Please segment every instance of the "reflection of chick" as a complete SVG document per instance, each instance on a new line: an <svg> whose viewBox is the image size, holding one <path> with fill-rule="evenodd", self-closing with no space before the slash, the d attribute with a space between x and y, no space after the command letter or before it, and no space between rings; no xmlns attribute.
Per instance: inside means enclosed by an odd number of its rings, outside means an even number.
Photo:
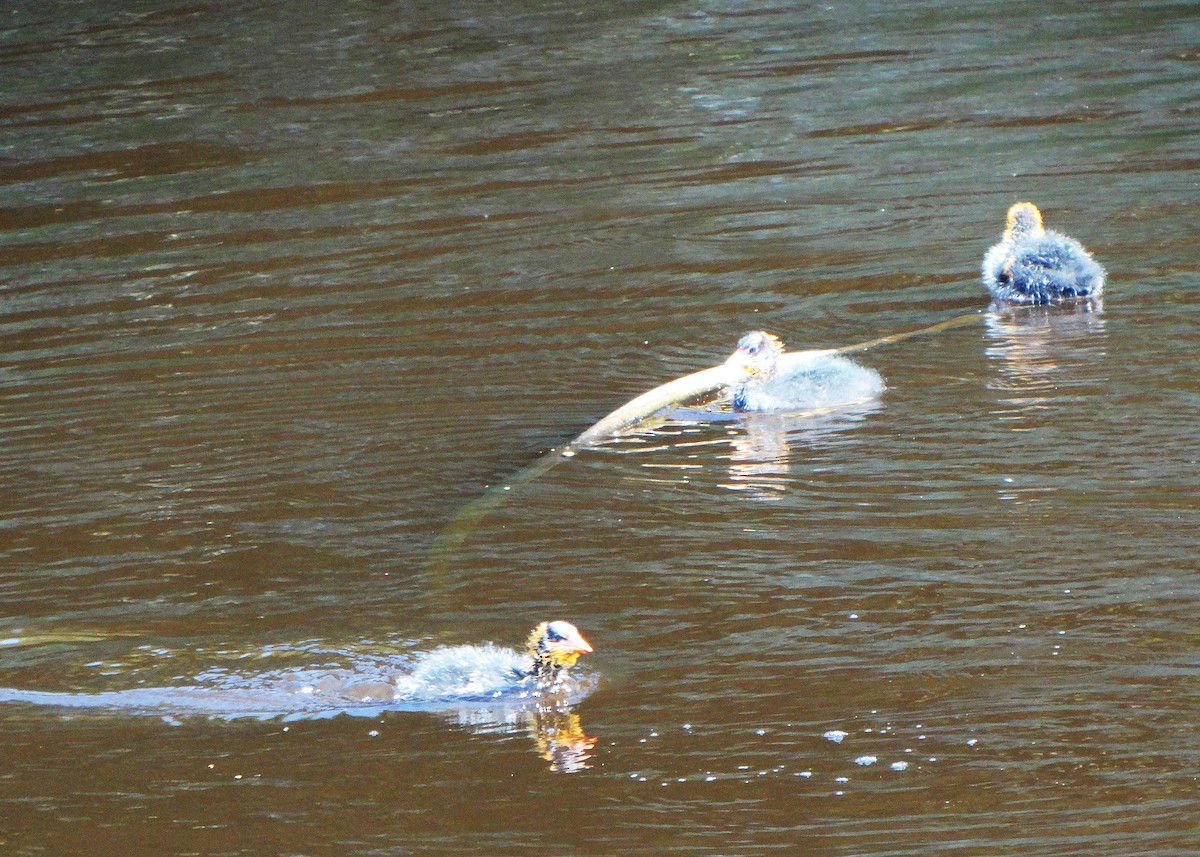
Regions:
<svg viewBox="0 0 1200 857"><path fill-rule="evenodd" d="M1005 393L1005 403L1015 411L1034 411L1045 406L1047 402L1067 395L1071 387L1097 383L1093 370L1102 364L1107 343L1100 301L1082 301L1059 307L1010 307L986 313L983 320L990 343L986 350L987 356L996 362L1000 375L988 385Z"/></svg>
<svg viewBox="0 0 1200 857"><path fill-rule="evenodd" d="M785 370L779 366L784 347L776 336L760 331L754 331L743 336L726 364L739 373L742 379L733 389L732 403L736 411L796 411L829 408L865 401L878 396L885 388L878 372L860 366L847 358L825 351L813 352L812 356L789 364Z"/></svg>
<svg viewBox="0 0 1200 857"><path fill-rule="evenodd" d="M539 689L553 688L565 681L569 670L582 654L594 651L573 624L560 620L540 623L530 634L524 653L495 646L457 646L434 650L418 657L410 673L395 677L395 698L444 698L458 696L496 696L505 692L533 686Z"/></svg>
<svg viewBox="0 0 1200 857"><path fill-rule="evenodd" d="M551 764L551 769L571 773L587 768L596 740L585 733L578 714L553 706L540 706L529 714L528 726L540 756Z"/></svg>
<svg viewBox="0 0 1200 857"><path fill-rule="evenodd" d="M1020 201L1009 208L1003 239L986 253L982 267L983 283L993 296L1002 300L1021 303L1044 304L1084 297L1100 297L1106 273L1080 243L1062 234L1044 229L1040 212L1034 204Z"/></svg>

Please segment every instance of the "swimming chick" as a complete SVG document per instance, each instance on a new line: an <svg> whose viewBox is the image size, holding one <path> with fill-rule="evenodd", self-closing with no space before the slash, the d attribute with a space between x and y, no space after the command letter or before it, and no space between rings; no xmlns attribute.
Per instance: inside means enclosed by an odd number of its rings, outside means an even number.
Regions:
<svg viewBox="0 0 1200 857"><path fill-rule="evenodd" d="M464 696L486 695L532 686L540 690L563 685L570 669L582 655L594 650L572 623L560 620L541 623L530 632L524 653L488 644L484 646L456 646L438 649L421 655L408 673L396 676L394 689L396 698Z"/></svg>
<svg viewBox="0 0 1200 857"><path fill-rule="evenodd" d="M878 373L828 350L785 354L783 345L777 337L762 331L754 331L743 336L726 364L742 377L732 388L732 403L735 410L746 412L815 410L847 405L872 399L880 395L886 387Z"/></svg>
<svg viewBox="0 0 1200 857"><path fill-rule="evenodd" d="M249 677L223 676L219 685L209 684L175 687L148 687L93 693L42 691L0 687L0 701L63 707L122 710L132 713L205 714L224 717L254 716L316 717L344 713L375 713L384 709L439 710L485 701L492 705L525 705L545 692L579 699L590 690L589 681L567 682L567 671L592 648L573 624L560 620L540 623L529 635L525 652L490 645L466 645L446 647L418 654L399 671L393 658L360 658L354 667L320 671L288 671Z"/></svg>
<svg viewBox="0 0 1200 857"><path fill-rule="evenodd" d="M562 620L541 623L532 630L527 640L526 648L533 661L532 666L523 673L542 683L547 680L558 681L565 677L568 670L575 665L582 654L590 653L594 650L573 624Z"/></svg>
<svg viewBox="0 0 1200 857"><path fill-rule="evenodd" d="M1080 298L1099 298L1103 289L1105 271L1079 242L1059 233L1044 229L1041 213L1033 203L1019 202L1010 207L1002 240L987 251L982 264L982 277L985 286L994 297L1011 302L1031 304L1045 304Z"/></svg>

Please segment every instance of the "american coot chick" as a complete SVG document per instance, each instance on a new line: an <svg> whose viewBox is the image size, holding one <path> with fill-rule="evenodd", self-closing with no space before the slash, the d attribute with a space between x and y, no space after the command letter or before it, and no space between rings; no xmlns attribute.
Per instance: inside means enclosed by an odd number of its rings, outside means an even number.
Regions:
<svg viewBox="0 0 1200 857"><path fill-rule="evenodd" d="M1095 298L1101 295L1106 272L1079 242L1057 232L1044 230L1041 212L1033 203L1019 202L1010 207L1002 240L986 252L982 267L982 278L987 289L996 298L1017 303L1038 304L1056 303L1077 298Z"/></svg>
<svg viewBox="0 0 1200 857"><path fill-rule="evenodd" d="M394 688L396 699L465 697L502 693L532 686L538 689L557 687L565 681L569 670L583 654L593 652L592 648L573 624L561 620L543 622L532 630L527 640L525 653L492 645L479 646L469 645L441 648L422 654L414 664L410 673L396 676Z"/></svg>
<svg viewBox="0 0 1200 857"><path fill-rule="evenodd" d="M567 672L578 660L582 654L590 653L594 650L573 624L562 620L541 623L532 630L527 641L527 651L533 659L533 665L525 673L541 683L558 681L565 677Z"/></svg>
<svg viewBox="0 0 1200 857"><path fill-rule="evenodd" d="M736 411L790 411L813 410L842 406L872 399L880 395L886 387L879 374L831 351L821 351L784 355L783 345L777 337L762 331L754 331L743 336L726 364L741 374L742 378L732 389L732 404Z"/></svg>
<svg viewBox="0 0 1200 857"><path fill-rule="evenodd" d="M418 655L399 673L393 658L367 659L349 669L279 673L243 678L227 675L220 685L145 688L94 693L69 693L0 688L0 702L16 702L77 708L109 708L141 713L201 713L218 716L326 716L338 712L374 711L392 707L437 710L481 700L500 706L539 699L543 692L569 698L587 694L590 684L568 681L567 673L582 655L593 649L571 622L559 621L542 622L531 632L524 652L488 644L444 647Z"/></svg>

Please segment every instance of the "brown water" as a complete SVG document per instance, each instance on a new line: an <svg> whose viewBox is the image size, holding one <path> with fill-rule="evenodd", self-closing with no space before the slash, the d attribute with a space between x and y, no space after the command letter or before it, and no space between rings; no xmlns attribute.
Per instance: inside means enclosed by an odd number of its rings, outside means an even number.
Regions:
<svg viewBox="0 0 1200 857"><path fill-rule="evenodd" d="M1194 4L892 3L775 6L752 1L712 5L475 3L12 4L0 21L0 480L0 687L99 693L350 662L357 653L520 639L539 618L571 618L598 649L585 663L600 687L556 721L404 711L305 721L148 717L11 704L0 709L0 851L18 855L711 854L1197 854L1200 830L1198 444L1200 12ZM846 345L986 307L976 267L1016 199L1037 201L1051 225L1084 241L1111 273L1103 311L988 311L979 323L859 354L890 386L881 405L810 419L687 420L581 455L511 492L438 575L426 571L436 536L463 505L645 388L722 359L743 331L766 327L796 348Z"/></svg>

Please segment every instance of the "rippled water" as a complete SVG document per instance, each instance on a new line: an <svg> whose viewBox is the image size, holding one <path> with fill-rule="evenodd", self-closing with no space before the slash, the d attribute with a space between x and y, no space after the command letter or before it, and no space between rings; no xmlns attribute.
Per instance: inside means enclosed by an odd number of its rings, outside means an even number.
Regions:
<svg viewBox="0 0 1200 857"><path fill-rule="evenodd" d="M540 618L571 618L598 649L585 663L600 687L574 709L537 724L520 715L398 712L300 722L128 717L15 705L0 710L0 845L10 854L298 854L705 853L1194 854L1200 749L1194 726L1200 691L1197 386L1200 15L1193 4L877 3L851 5L455 3L16 4L0 20L0 480L0 687L97 693L322 666L321 651L422 651L444 643L519 642ZM975 311L980 322L856 354L889 384L881 403L809 418L757 415L731 421L681 411L655 430L585 452L511 491L440 568L428 565L439 534L461 507L647 387L722 360L745 330L767 328L794 348L848 345ZM1103 308L988 310L977 267L1016 199L1037 201L1051 226L1083 240L1110 272Z"/></svg>

